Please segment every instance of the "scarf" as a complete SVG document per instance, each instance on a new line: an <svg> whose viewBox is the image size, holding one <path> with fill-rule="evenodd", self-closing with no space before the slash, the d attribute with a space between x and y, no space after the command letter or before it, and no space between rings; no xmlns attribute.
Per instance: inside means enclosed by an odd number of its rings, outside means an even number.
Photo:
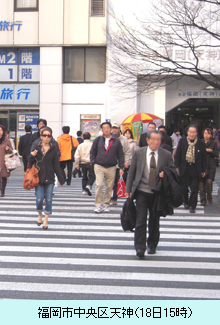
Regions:
<svg viewBox="0 0 220 325"><path fill-rule="evenodd" d="M195 145L197 142L197 138L193 141L195 142L191 142L187 136L188 148L186 155L186 161L189 163L195 163Z"/></svg>

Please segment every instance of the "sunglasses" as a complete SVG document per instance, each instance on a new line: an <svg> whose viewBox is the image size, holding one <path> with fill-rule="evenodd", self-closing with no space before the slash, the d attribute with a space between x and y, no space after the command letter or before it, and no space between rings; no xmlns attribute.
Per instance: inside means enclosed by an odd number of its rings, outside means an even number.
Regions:
<svg viewBox="0 0 220 325"><path fill-rule="evenodd" d="M52 138L52 135L47 134L43 134L42 137L47 138L45 137Z"/></svg>

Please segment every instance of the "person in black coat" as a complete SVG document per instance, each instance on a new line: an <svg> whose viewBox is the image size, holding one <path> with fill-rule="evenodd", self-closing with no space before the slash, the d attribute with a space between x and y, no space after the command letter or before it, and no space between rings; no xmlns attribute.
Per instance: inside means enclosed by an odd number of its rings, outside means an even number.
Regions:
<svg viewBox="0 0 220 325"><path fill-rule="evenodd" d="M171 137L167 135L166 127L164 125L160 125L158 128L159 131L163 134L165 134L165 138L164 143L170 146L172 150L172 139Z"/></svg>
<svg viewBox="0 0 220 325"><path fill-rule="evenodd" d="M156 130L156 124L154 122L150 122L148 125L147 130L147 132L142 133L139 141L139 145L140 149L142 147L148 146L147 142L146 138L147 140L147 133L151 131Z"/></svg>
<svg viewBox="0 0 220 325"><path fill-rule="evenodd" d="M26 134L20 137L18 148L19 154L22 156L24 168L24 170L25 172L27 168L28 158L30 153L31 147L32 128L31 126L32 125L25 125L25 130Z"/></svg>
<svg viewBox="0 0 220 325"><path fill-rule="evenodd" d="M84 141L84 139L82 137L82 131L78 130L76 134L77 134L77 140L79 144L83 143ZM82 177L82 173L80 169L75 168L73 172L72 171L73 178L76 178L76 174L78 174L79 179L80 178Z"/></svg>
<svg viewBox="0 0 220 325"><path fill-rule="evenodd" d="M45 214L45 218L43 222L43 229L48 229L48 218L51 213L52 215L52 200L53 190L55 179L54 174L56 174L62 187L64 183L60 167L59 159L55 145L51 141L52 136L52 132L50 128L46 127L42 132L41 137L41 141L37 143L31 152L29 156L29 161L31 166L36 162L36 166L39 170L38 174L39 176L39 183L36 188L36 207L39 214L37 221L37 225L40 226L42 223L42 217L44 194L46 199Z"/></svg>
<svg viewBox="0 0 220 325"><path fill-rule="evenodd" d="M32 134L31 143L32 145L33 143L33 142L40 138L40 130L44 125L44 127L47 126L47 121L44 119L40 119L42 118L38 119L37 123L38 131Z"/></svg>
<svg viewBox="0 0 220 325"><path fill-rule="evenodd" d="M206 175L207 165L205 144L201 140L197 138L198 132L196 125L189 125L187 133L187 138L180 139L177 149L175 157L175 166L179 169L179 173L182 182L184 195L184 205L186 209L190 208L190 212L194 214L197 204L197 200L199 188L199 181ZM189 185L191 190L190 199L188 197L188 189Z"/></svg>
<svg viewBox="0 0 220 325"><path fill-rule="evenodd" d="M207 173L205 177L200 181L199 186L200 193L201 205L206 205L208 199L209 204L213 204L212 196L213 182L215 178L216 168L216 158L219 156L217 144L213 139L213 133L212 129L208 128L206 128L202 133L204 138L205 139L201 141L204 141L206 149L207 157ZM207 194L207 199L206 197Z"/></svg>

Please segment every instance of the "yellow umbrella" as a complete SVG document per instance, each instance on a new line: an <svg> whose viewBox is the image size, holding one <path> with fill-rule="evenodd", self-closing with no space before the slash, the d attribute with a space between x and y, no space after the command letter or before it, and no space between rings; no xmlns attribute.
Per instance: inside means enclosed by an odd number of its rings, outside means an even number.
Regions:
<svg viewBox="0 0 220 325"><path fill-rule="evenodd" d="M121 123L122 125L127 124L129 124L135 122L142 121L143 123L147 123L151 122L156 119L161 119L161 118L155 115L146 113L136 113L138 114L133 114L129 116Z"/></svg>

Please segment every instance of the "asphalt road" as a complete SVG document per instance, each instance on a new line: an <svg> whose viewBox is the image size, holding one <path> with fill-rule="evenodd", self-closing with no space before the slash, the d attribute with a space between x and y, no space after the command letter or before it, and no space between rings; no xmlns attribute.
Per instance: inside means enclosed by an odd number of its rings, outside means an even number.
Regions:
<svg viewBox="0 0 220 325"><path fill-rule="evenodd" d="M192 215L182 207L175 210L175 214L161 219L161 236L156 255L147 255L141 261L135 254L133 243L133 233L122 231L119 216L124 199L119 200L118 206L111 207L110 213L94 214L94 189L92 198L81 194L81 179L73 179L71 186L56 187L54 191L53 214L49 219L49 229L46 231L36 225L37 214L35 210L35 199L34 190L26 191L22 189L23 170L19 169L11 173L6 190L6 196L0 200L0 299L78 300L82 299L93 300L115 300L119 299L127 300L206 299L220 299L220 223L217 181L214 185L214 206L198 207L196 214Z"/></svg>

